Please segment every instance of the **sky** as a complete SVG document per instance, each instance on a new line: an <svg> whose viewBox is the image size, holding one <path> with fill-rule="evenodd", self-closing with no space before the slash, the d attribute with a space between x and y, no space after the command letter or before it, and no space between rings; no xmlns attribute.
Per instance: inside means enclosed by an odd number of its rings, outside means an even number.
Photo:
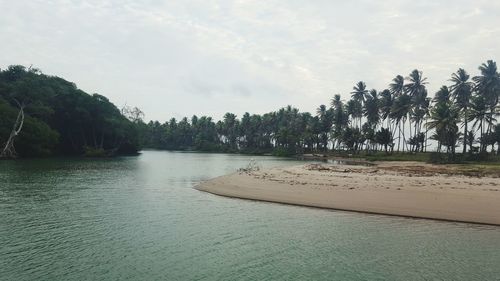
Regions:
<svg viewBox="0 0 500 281"><path fill-rule="evenodd" d="M317 0L261 1L198 1L58 0L0 0L0 69L13 64L32 65L46 74L62 77L89 93L97 93L107 96L118 108L126 105L139 107L146 115L145 119L165 121L173 117L210 115L218 120L228 111L240 116L245 112L262 114L289 105L297 107L302 111L314 112L320 104L327 104L336 93L348 99L355 83L361 80L371 89L383 90L398 73L406 77L413 69L420 69L429 80L428 90L432 96L459 67L474 75L478 74L477 66L489 59L500 60L500 1L462 1L413 0L355 1Z"/></svg>

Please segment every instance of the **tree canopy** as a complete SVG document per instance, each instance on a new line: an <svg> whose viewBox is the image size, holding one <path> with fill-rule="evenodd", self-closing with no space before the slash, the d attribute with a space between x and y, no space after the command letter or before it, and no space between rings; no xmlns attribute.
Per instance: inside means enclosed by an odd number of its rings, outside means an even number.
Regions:
<svg viewBox="0 0 500 281"><path fill-rule="evenodd" d="M0 144L7 140L21 105L26 116L23 128L16 137L15 146L16 151L19 156L72 155L81 155L86 153L103 154L112 154L135 153L139 150L139 136L136 124L129 120L104 96L97 94L90 95L79 89L72 83L58 77L42 74L39 70L18 65L13 65L0 72Z"/></svg>

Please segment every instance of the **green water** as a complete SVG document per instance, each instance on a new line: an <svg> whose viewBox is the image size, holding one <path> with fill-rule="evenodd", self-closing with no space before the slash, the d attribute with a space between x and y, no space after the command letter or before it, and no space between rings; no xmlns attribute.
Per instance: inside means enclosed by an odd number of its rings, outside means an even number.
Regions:
<svg viewBox="0 0 500 281"><path fill-rule="evenodd" d="M161 152L146 151L141 156L99 160L79 159L60 159L0 161L0 280L500 280L500 227L432 221L316 209L226 198L200 192L191 187L199 181L234 171L254 158L263 166L289 165L295 162L269 157L254 157L235 155Z"/></svg>

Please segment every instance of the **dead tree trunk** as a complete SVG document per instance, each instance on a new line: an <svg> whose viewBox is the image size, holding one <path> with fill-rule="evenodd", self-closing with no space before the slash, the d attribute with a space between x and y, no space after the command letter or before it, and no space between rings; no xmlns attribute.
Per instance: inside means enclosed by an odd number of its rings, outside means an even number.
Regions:
<svg viewBox="0 0 500 281"><path fill-rule="evenodd" d="M16 158L17 154L15 150L14 143L15 137L21 132L24 122L24 104L21 104L16 101L18 104L19 108L19 112L18 114L12 130L6 143L1 153L0 154L0 159L3 158Z"/></svg>

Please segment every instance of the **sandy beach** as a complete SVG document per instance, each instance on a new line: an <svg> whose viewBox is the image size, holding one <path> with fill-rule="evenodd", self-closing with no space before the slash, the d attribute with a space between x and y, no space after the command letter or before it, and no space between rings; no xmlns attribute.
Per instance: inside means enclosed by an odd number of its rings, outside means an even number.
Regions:
<svg viewBox="0 0 500 281"><path fill-rule="evenodd" d="M500 225L500 179L497 174L488 174L478 170L464 170L457 166L434 165L415 162L382 162L372 166L352 165L312 164L255 171L244 171L220 177L200 183L196 188L202 191L224 196L315 207L393 215Z"/></svg>

